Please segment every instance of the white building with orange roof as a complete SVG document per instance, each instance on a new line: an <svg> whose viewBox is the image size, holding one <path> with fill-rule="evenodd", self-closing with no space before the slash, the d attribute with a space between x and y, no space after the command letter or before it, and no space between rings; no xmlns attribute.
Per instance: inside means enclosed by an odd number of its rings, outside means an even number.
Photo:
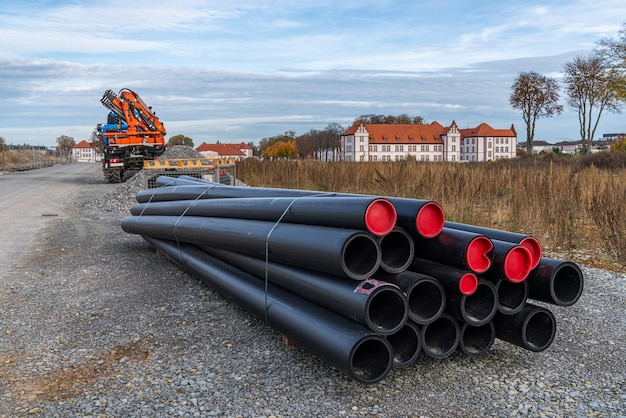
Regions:
<svg viewBox="0 0 626 418"><path fill-rule="evenodd" d="M250 157L252 154L252 148L246 144L243 143L239 144L209 144L204 142L196 148L196 151L208 158L232 158L236 160L242 160L248 157L248 148ZM242 144L247 148L245 152L242 148Z"/></svg>
<svg viewBox="0 0 626 418"><path fill-rule="evenodd" d="M89 142L85 140L82 140L72 148L72 159L79 162L94 162L102 160L102 154L98 153L97 149L94 143Z"/></svg>
<svg viewBox="0 0 626 418"><path fill-rule="evenodd" d="M358 121L341 135L341 156L344 161L402 161L412 157L419 161L486 161L515 157L517 141L516 133L513 125L508 129L494 129L484 122L474 129L459 129L454 120L448 128L436 122L429 124L371 124Z"/></svg>

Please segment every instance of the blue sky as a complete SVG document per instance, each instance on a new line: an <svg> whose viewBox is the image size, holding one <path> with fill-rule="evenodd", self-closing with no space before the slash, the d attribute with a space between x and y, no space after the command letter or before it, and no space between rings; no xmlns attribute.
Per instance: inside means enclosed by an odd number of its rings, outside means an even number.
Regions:
<svg viewBox="0 0 626 418"><path fill-rule="evenodd" d="M535 71L560 79L563 66L577 55L587 55L602 37L616 38L626 19L624 0L508 1L425 0L415 1L320 0L313 2L266 0L242 1L164 0L105 1L5 0L0 3L0 135L9 143L53 145L59 135L70 135L77 141L89 138L97 123L105 122L107 110L99 102L104 90L134 89L158 113L170 135L184 134L200 142L254 142L292 130L298 135L336 122L347 129L360 114L406 114L449 125L454 119L460 127L473 127L484 121L496 128L508 128L515 123L519 141L525 141L525 126L520 114L509 106L511 86L519 72ZM562 116L538 120L535 138L553 142L580 137L576 110L566 106ZM597 134L626 131L626 116L607 114L602 117Z"/></svg>

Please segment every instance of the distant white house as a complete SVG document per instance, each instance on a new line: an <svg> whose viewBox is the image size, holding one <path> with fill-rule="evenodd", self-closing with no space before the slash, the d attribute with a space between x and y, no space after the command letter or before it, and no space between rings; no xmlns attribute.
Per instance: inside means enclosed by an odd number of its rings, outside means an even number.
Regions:
<svg viewBox="0 0 626 418"><path fill-rule="evenodd" d="M251 147L243 142L236 144L209 144L204 142L196 148L196 151L208 158L232 158L236 160L242 160L253 156L253 151Z"/></svg>
<svg viewBox="0 0 626 418"><path fill-rule="evenodd" d="M87 141L86 140L82 140L72 148L72 158L79 162L94 162L102 160L102 154L98 153L95 144Z"/></svg>

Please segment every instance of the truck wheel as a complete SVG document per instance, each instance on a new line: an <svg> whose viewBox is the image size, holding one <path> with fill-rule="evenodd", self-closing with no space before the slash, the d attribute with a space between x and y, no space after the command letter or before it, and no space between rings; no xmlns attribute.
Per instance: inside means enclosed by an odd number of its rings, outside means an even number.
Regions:
<svg viewBox="0 0 626 418"><path fill-rule="evenodd" d="M108 183L121 183L122 181L122 174L121 170L115 169L108 169L110 170L105 170L105 178Z"/></svg>

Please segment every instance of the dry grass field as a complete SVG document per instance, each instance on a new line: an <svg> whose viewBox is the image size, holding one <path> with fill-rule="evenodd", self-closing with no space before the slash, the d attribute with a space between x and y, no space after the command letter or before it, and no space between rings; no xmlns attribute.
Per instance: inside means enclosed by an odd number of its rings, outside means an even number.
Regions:
<svg viewBox="0 0 626 418"><path fill-rule="evenodd" d="M355 193L434 200L443 207L447 220L524 233L537 237L546 251L566 255L576 259L583 258L587 265L616 269L623 269L626 264L626 153L606 153L601 156L595 155L579 158L551 156L484 163L422 163L413 161L377 163L294 161L260 161L249 159L237 164L237 177L249 186L286 188Z"/></svg>

